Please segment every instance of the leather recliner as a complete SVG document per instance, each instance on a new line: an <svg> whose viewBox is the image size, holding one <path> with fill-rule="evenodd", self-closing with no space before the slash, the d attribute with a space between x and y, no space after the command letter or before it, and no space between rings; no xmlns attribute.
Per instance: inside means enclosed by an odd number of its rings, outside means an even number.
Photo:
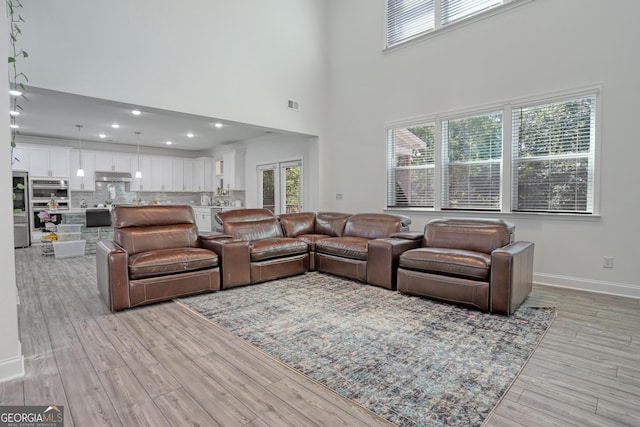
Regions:
<svg viewBox="0 0 640 427"><path fill-rule="evenodd" d="M421 247L404 252L400 257L397 273L397 289L401 292L468 306L472 306L488 312L511 315L531 292L533 279L533 264L534 246L533 242L513 241L514 226L506 221L486 219L435 219L426 224Z"/></svg>
<svg viewBox="0 0 640 427"><path fill-rule="evenodd" d="M400 254L410 249L420 246L420 234L402 231L407 229L410 222L408 217L396 215L377 213L362 213L352 215L346 220L342 234L336 237L323 238L315 242L315 249L314 264L317 271L333 274L353 279L373 285L391 289L396 289L396 271Z"/></svg>
<svg viewBox="0 0 640 427"><path fill-rule="evenodd" d="M279 220L269 209L256 208L258 209L239 209L218 212L216 220L223 225L223 234L214 235L204 243L205 247L211 249L219 255L221 264L222 284L223 289L262 282L279 278L305 273L309 268L309 261L308 244L302 240L284 236Z"/></svg>
<svg viewBox="0 0 640 427"><path fill-rule="evenodd" d="M113 241L101 240L96 244L97 285L104 302L113 311L188 295L220 289L220 273L217 254L210 250L203 248L201 242L205 237L198 235L193 209L189 206L116 206L111 212L114 235Z"/></svg>

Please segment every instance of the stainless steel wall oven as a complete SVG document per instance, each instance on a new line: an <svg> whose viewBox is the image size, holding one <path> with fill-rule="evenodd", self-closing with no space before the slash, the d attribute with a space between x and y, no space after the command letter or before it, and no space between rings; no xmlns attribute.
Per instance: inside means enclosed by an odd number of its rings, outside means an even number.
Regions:
<svg viewBox="0 0 640 427"><path fill-rule="evenodd" d="M57 202L57 211L64 210L68 210L70 201L69 194L69 181L65 179L32 179L30 188L31 194L30 200L31 204L31 226L32 230L44 229L46 221L56 224L61 222L61 215L52 213L50 219L45 220L40 216L42 212L51 211L50 201L53 199Z"/></svg>

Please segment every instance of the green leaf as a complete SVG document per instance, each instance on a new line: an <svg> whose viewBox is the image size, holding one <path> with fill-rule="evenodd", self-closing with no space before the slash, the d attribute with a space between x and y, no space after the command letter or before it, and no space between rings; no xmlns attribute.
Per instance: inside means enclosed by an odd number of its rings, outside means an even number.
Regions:
<svg viewBox="0 0 640 427"><path fill-rule="evenodd" d="M29 57L28 53L26 51L22 50L21 52L23 57L25 58Z"/></svg>

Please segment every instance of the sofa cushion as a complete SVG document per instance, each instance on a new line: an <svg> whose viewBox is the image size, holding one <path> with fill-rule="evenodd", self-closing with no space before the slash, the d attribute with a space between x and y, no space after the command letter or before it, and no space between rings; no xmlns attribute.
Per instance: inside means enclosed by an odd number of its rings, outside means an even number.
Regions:
<svg viewBox="0 0 640 427"><path fill-rule="evenodd" d="M362 237L349 236L345 237L334 237L320 240L316 242L316 251L341 257L362 260L367 260L368 254L367 248L369 239Z"/></svg>
<svg viewBox="0 0 640 427"><path fill-rule="evenodd" d="M479 252L455 249L431 248L420 248L407 251L400 256L399 265L402 268L452 276L476 280L488 281L489 277L491 262L491 256L485 253Z"/></svg>
<svg viewBox="0 0 640 427"><path fill-rule="evenodd" d="M512 232L513 226L509 223L501 220L481 219L483 220L474 219L470 220L464 219L437 219L429 222L425 227L423 246L442 248L446 248L461 249L489 254L494 250L508 244L512 237Z"/></svg>
<svg viewBox="0 0 640 427"><path fill-rule="evenodd" d="M179 248L177 249L165 249L148 251L135 254L129 258L129 271L130 279L138 279L210 268L218 266L218 257L215 252L200 248Z"/></svg>
<svg viewBox="0 0 640 427"><path fill-rule="evenodd" d="M251 241L283 237L282 229L276 217L272 217L266 219L249 221L229 222L224 221L224 233L231 235L236 239Z"/></svg>
<svg viewBox="0 0 640 427"><path fill-rule="evenodd" d="M114 229L114 241L120 245L127 251L129 255L151 251L166 249L172 249L192 247L198 247L198 232L195 224L183 223L185 224L174 224L154 226L136 226Z"/></svg>
<svg viewBox="0 0 640 427"><path fill-rule="evenodd" d="M372 239L388 237L392 233L400 231L401 225L401 220L398 216L385 214L367 213L363 214L356 214L352 216L347 220L343 236L352 236Z"/></svg>
<svg viewBox="0 0 640 427"><path fill-rule="evenodd" d="M283 214L279 216L285 236L290 237L296 237L302 234L310 234L314 233L315 221L315 214L312 212L304 212L300 213Z"/></svg>
<svg viewBox="0 0 640 427"><path fill-rule="evenodd" d="M303 254L308 251L308 247L307 243L299 239L286 237L282 237L278 238L274 238L252 241L250 247L250 258L251 262L298 254Z"/></svg>
<svg viewBox="0 0 640 427"><path fill-rule="evenodd" d="M307 243L309 248L309 251L315 251L316 249L316 242L320 240L325 239L332 237L332 236L325 234L301 234L303 235L298 235L297 238Z"/></svg>
<svg viewBox="0 0 640 427"><path fill-rule="evenodd" d="M315 220L315 228L313 233L318 234L325 234L330 236L341 237L343 234L346 222L352 215L347 213L327 212L317 212Z"/></svg>

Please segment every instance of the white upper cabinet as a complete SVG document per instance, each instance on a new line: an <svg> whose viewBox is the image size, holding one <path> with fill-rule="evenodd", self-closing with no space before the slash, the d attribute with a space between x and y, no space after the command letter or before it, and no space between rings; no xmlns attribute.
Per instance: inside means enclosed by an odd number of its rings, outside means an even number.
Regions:
<svg viewBox="0 0 640 427"><path fill-rule="evenodd" d="M173 163L171 158L167 157L153 157L151 160L151 191L173 191Z"/></svg>
<svg viewBox="0 0 640 427"><path fill-rule="evenodd" d="M138 157L136 156L131 159L130 168L133 177L132 182L130 187L131 191L153 191L152 180L152 161L151 157L144 156L140 156L139 161L139 170L138 168ZM135 174L138 170L142 173L142 178L136 178Z"/></svg>
<svg viewBox="0 0 640 427"><path fill-rule="evenodd" d="M28 169L32 178L41 177L69 178L69 148L64 148L44 146L28 146L29 169Z"/></svg>
<svg viewBox="0 0 640 427"><path fill-rule="evenodd" d="M28 161L28 152L27 148L23 146L18 145L13 148L12 157L12 169L18 171L28 171L29 166Z"/></svg>
<svg viewBox="0 0 640 427"><path fill-rule="evenodd" d="M223 180L224 190L230 189L231 190L245 190L245 179L244 175L245 167L245 154L244 150L235 150L223 153Z"/></svg>
<svg viewBox="0 0 640 427"><path fill-rule="evenodd" d="M208 157L201 158L195 159L193 171L193 191L211 192L213 189L213 159Z"/></svg>
<svg viewBox="0 0 640 427"><path fill-rule="evenodd" d="M132 163L136 162L134 166L137 168L137 156L128 154L123 154L107 152L99 152L96 158L96 171L105 171L124 172L135 173L136 170L132 169Z"/></svg>
<svg viewBox="0 0 640 427"><path fill-rule="evenodd" d="M96 153L84 151L82 153L82 163L80 163L80 155L79 150L72 149L70 153L70 167L69 173L70 177L69 181L71 190L80 191L95 191L95 178L94 176L96 160ZM81 177L77 176L77 171L81 165L85 175Z"/></svg>

